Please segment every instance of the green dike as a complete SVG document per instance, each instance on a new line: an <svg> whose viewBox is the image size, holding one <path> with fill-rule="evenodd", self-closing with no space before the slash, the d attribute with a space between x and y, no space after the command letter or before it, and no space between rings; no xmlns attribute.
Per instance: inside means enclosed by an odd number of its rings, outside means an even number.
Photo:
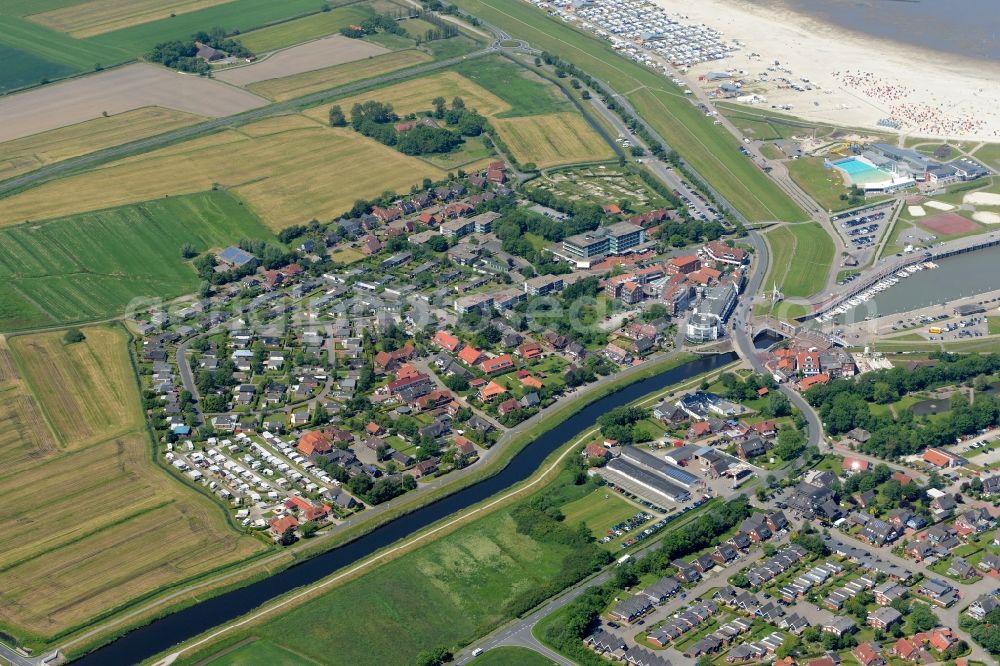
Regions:
<svg viewBox="0 0 1000 666"><path fill-rule="evenodd" d="M587 73L612 85L617 92L625 96L641 116L725 198L751 221L783 220L798 221L806 219L804 212L789 199L749 160L739 153L739 145L734 137L714 125L666 78L617 54L607 43L577 30L520 0L455 0L460 8L575 65Z"/></svg>
<svg viewBox="0 0 1000 666"><path fill-rule="evenodd" d="M435 548L441 542L454 544L456 549L436 552L447 552L454 556L451 562L457 566L461 566L468 554L463 552L465 542L454 535L468 533L474 536L479 533L475 527L480 524L489 525L491 521L501 520L503 516L509 516L511 504L531 495L549 494L556 499L559 506L579 498L593 489L589 484L578 486L565 483L568 471L565 465L565 458L577 459L568 452L584 442L583 435L597 432L595 427L591 427L571 437L569 442L549 455L536 472L528 479L497 496L493 496L454 516L442 520L410 536L403 545L391 546L374 554L367 561L390 559L389 563L380 565L372 572L352 572L353 567L334 573L338 587L331 588L328 592L316 591L311 593L310 600L302 602L287 612L276 611L265 618L250 620L232 632L194 648L194 652L182 654L177 664L203 664L217 656L222 656L227 649L243 644L249 638L265 637L279 645L282 640L288 641L287 634L289 626L297 626L309 622L289 622L285 620L294 613L296 618L324 617L316 605L313 613L298 614L302 608L311 607L317 602L324 609L337 610L338 604L320 600L337 595L339 591L357 582L378 577L383 570L391 571L388 577L395 579L395 562L403 560L411 562L407 571L412 579L440 571L433 566L436 555L428 561L422 553ZM651 406L665 395L697 386L706 375L700 375L680 384L670 386L636 400L632 404L640 403L644 406ZM392 622L398 621L397 600L393 595L391 601L384 602L380 611ZM506 618L493 616L493 623L479 623L470 638L462 637L466 641L488 632L493 624L501 623ZM360 583L347 594L353 599L358 598L358 589L380 590L384 587L368 587L370 583ZM315 585L294 590L270 602L279 603L306 589L316 590ZM736 362L713 370L707 377L710 379L734 367ZM714 504L710 502L686 517L680 524L688 523L692 518ZM441 645L442 641L425 643L420 649L427 649ZM414 637L404 626L400 631L411 641ZM435 542L428 545L420 545L419 540L435 538ZM445 594L444 603L454 602L455 596ZM273 637L265 627L273 624L276 628ZM425 603L422 607L415 610L418 616L429 606ZM293 645L303 645L306 639L294 639ZM558 420L546 419L547 423L554 424L562 420L564 416ZM424 562L424 569L413 568L419 562ZM454 530L441 537L437 534L448 530ZM155 663L158 658L154 657L145 663ZM531 556L530 550L526 552L517 556ZM609 388L608 392L616 391L619 387ZM468 623L458 628L467 630ZM213 628L208 633L218 632L218 628ZM668 368L665 366L656 371L661 372ZM466 612L470 612L466 606L461 606ZM421 619L421 623L434 621ZM510 557L512 551L504 551ZM344 604L349 608L353 608L352 604ZM398 632L392 640L399 638ZM466 602L474 605L475 600Z"/></svg>

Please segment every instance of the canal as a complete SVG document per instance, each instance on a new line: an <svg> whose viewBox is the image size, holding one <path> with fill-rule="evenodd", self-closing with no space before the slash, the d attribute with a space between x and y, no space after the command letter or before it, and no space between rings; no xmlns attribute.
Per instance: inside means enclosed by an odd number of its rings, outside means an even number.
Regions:
<svg viewBox="0 0 1000 666"><path fill-rule="evenodd" d="M1000 289L1000 271L996 268L1000 261L1000 247L993 247L936 260L938 268L914 273L855 309L854 318L861 314L877 317L900 313L994 290Z"/></svg>
<svg viewBox="0 0 1000 666"><path fill-rule="evenodd" d="M228 622L295 588L311 584L450 515L499 493L532 475L547 456L594 423L599 415L649 394L725 365L737 359L737 354L731 353L703 356L650 378L636 382L598 400L567 419L556 424L515 455L507 466L497 474L386 524L351 542L305 561L267 578L185 608L133 631L73 662L77 666L103 666L136 664L218 625Z"/></svg>

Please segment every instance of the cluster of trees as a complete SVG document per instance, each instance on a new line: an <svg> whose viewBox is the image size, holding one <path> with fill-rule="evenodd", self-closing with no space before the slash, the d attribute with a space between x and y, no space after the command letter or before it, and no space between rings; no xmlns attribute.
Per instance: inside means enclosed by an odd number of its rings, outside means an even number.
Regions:
<svg viewBox="0 0 1000 666"><path fill-rule="evenodd" d="M410 34L419 41L421 38L425 41L432 41L450 38L458 35L459 31L456 25L447 22L433 14L429 13L420 12L418 17L435 26L426 30L423 35Z"/></svg>
<svg viewBox="0 0 1000 666"><path fill-rule="evenodd" d="M743 379L731 372L726 372L721 374L719 378L722 388L719 392L721 396L728 400L735 402L754 400L759 397L758 392L761 388L774 389L776 384L770 376L758 373L754 373ZM780 414L784 416L790 413L790 409L784 414ZM783 394L777 393L783 398Z"/></svg>
<svg viewBox="0 0 1000 666"><path fill-rule="evenodd" d="M381 32L403 36L407 35L406 31L401 27L396 18L388 15L377 14L363 20L358 26L346 26L340 29L340 33L345 36L351 38L358 39L371 34L375 34Z"/></svg>
<svg viewBox="0 0 1000 666"><path fill-rule="evenodd" d="M354 495L361 498L370 505L380 504L417 487L416 481L411 475L405 474L399 479L388 477L383 477L374 481L366 474L360 474L348 480L347 486Z"/></svg>
<svg viewBox="0 0 1000 666"><path fill-rule="evenodd" d="M396 131L395 122L401 119L393 110L392 105L374 100L354 105L351 110L351 126L358 132L409 155L417 155L449 152L463 143L463 136L480 136L488 125L486 119L475 111L466 108L463 99L455 96L450 111L444 98L438 97L433 102L435 106L434 117L445 122L450 129L419 124L405 132ZM340 106L333 106L329 112L330 126L345 126L347 121Z"/></svg>
<svg viewBox="0 0 1000 666"><path fill-rule="evenodd" d="M1000 354L962 356L938 353L934 355L938 362L935 366L923 366L910 372L902 368L868 373L854 380L836 380L825 385L811 388L805 395L810 404L817 408L830 434L835 435L845 433L856 427L868 430L873 436L860 447L862 451L882 458L891 459L916 453L928 447L951 444L960 436L974 433L997 423L1000 418L1000 405L992 395L980 393L972 405L960 394L952 398L949 418L934 420L917 419L910 410L901 410L894 420L890 414L872 414L868 403L883 404L894 401L910 392L953 383L960 383L978 376L995 374L1000 368Z"/></svg>
<svg viewBox="0 0 1000 666"><path fill-rule="evenodd" d="M976 621L972 618L965 615L960 616L959 624L961 628L968 632L977 643L994 655L1000 655L1000 609L995 609L987 614L982 623Z"/></svg>
<svg viewBox="0 0 1000 666"><path fill-rule="evenodd" d="M196 56L198 49L196 41L236 57L248 57L253 54L237 40L227 38L224 29L217 27L207 32L198 32L186 41L175 40L156 44L145 57L149 61L158 63L170 68L182 71L207 75L211 70L211 66L204 60Z"/></svg>
<svg viewBox="0 0 1000 666"><path fill-rule="evenodd" d="M602 436L607 439L615 440L622 444L629 444L635 441L642 441L648 438L645 433L636 428L636 424L650 416L650 410L633 406L622 406L614 409L598 417L597 422L600 427Z"/></svg>

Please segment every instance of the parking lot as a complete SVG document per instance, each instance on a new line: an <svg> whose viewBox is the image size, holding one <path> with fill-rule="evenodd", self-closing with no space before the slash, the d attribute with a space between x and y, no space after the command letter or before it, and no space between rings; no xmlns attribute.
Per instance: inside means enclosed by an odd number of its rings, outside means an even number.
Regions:
<svg viewBox="0 0 1000 666"><path fill-rule="evenodd" d="M890 215L893 203L889 203L849 213L831 216L831 220L839 225L841 233L848 247L856 251L872 249L886 229L887 223L891 219ZM848 276L841 284L851 281L856 276Z"/></svg>

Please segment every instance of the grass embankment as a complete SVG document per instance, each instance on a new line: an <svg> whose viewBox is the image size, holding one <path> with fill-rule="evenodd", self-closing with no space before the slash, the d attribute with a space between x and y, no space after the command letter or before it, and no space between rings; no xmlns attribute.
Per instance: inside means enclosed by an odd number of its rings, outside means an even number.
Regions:
<svg viewBox="0 0 1000 666"><path fill-rule="evenodd" d="M777 227L763 234L771 250L768 273L763 286L768 289L776 283L786 298L805 298L816 294L823 290L830 272L835 252L834 243L822 226L817 223L807 223Z"/></svg>
<svg viewBox="0 0 1000 666"><path fill-rule="evenodd" d="M22 447L0 447L0 500L7 509L0 531L3 535L0 559L0 630L32 646L56 638L155 590L248 557L263 549L261 541L232 531L218 505L155 467L127 347L127 334L119 327L91 327L83 329L84 341L65 345L62 331L10 338L10 345L17 368L6 362L4 373L17 387L0 392L0 412L12 397L20 403L28 402L45 421L32 423L33 430L51 426L54 445L33 451L29 458Z"/></svg>
<svg viewBox="0 0 1000 666"><path fill-rule="evenodd" d="M736 139L715 125L687 99L679 88L662 76L617 54L608 43L579 31L524 2L511 2L507 0L458 0L459 7L506 30L512 35L526 39L535 47L551 52L576 65L589 74L614 85L616 91L624 95L646 121L732 204L752 221L780 220L797 221L805 219L805 214L790 200L749 160L739 153Z"/></svg>
<svg viewBox="0 0 1000 666"><path fill-rule="evenodd" d="M824 157L804 157L797 160L787 162L786 166L792 179L819 204L822 209L837 212L851 207L850 199L841 199L841 195L845 194L847 190L843 178L838 170L824 166Z"/></svg>

